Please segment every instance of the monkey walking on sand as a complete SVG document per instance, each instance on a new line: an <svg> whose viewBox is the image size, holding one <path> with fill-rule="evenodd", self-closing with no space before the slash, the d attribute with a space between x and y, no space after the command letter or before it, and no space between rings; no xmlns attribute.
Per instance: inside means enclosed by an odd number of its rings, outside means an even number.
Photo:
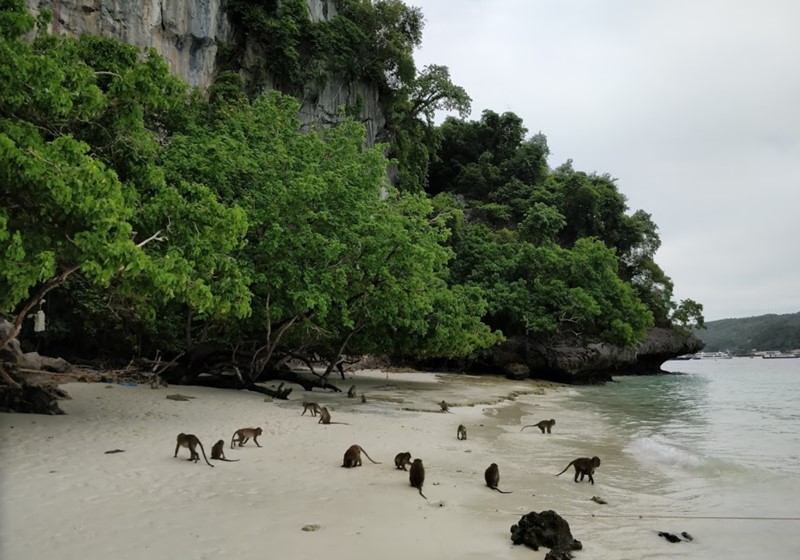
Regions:
<svg viewBox="0 0 800 560"><path fill-rule="evenodd" d="M262 434L263 431L261 427L256 428L244 428L237 430L233 435L231 441L231 448L234 449L234 444L237 440L240 448L251 438L252 438L257 447L261 447L257 441L257 437Z"/></svg>
<svg viewBox="0 0 800 560"><path fill-rule="evenodd" d="M314 402L303 402L303 411L301 415L305 415L306 411L310 411L311 416L315 416L320 412L320 407L318 403Z"/></svg>
<svg viewBox="0 0 800 560"><path fill-rule="evenodd" d="M588 477L590 482L594 485L594 481L592 476L596 468L600 466L601 462L600 457L594 456L591 458L576 458L567 465L564 470L559 473L555 476L559 476L565 472L570 466L574 466L575 471L574 482L579 482L578 478L580 474L580 481L582 481L586 475Z"/></svg>
<svg viewBox="0 0 800 560"><path fill-rule="evenodd" d="M523 426L521 430L522 432L525 428L534 427L538 427L542 433L551 433L551 428L555 425L556 421L553 419L548 420L543 420L535 424Z"/></svg>
<svg viewBox="0 0 800 560"><path fill-rule="evenodd" d="M496 463L492 463L485 471L485 480L488 487L501 493L513 493L510 491L503 491L498 488L499 482L499 469Z"/></svg>
<svg viewBox="0 0 800 560"><path fill-rule="evenodd" d="M371 459L365 450L361 446L354 444L347 449L344 455L342 467L349 468L357 467L362 465L361 454L362 452L373 464L382 464Z"/></svg>
<svg viewBox="0 0 800 560"><path fill-rule="evenodd" d="M441 412L446 413L452 413L450 412L448 403L445 403L447 402L443 400L438 404L441 408Z"/></svg>
<svg viewBox="0 0 800 560"><path fill-rule="evenodd" d="M425 477L425 470L421 459L415 459L412 464L409 473L410 485L418 489L420 495L427 500L427 497L421 492Z"/></svg>
<svg viewBox="0 0 800 560"><path fill-rule="evenodd" d="M237 462L240 460L230 460L225 458L224 453L224 448L225 442L221 439L212 447L211 452L211 459L229 462Z"/></svg>
<svg viewBox="0 0 800 560"><path fill-rule="evenodd" d="M187 461L193 461L196 463L200 457L196 450L196 447L200 447L204 459L210 467L215 467L208 460L204 451L202 444L196 436L192 434L188 434L180 433L177 437L177 443L174 456L175 458L181 446L189 449L190 453L190 457Z"/></svg>
<svg viewBox="0 0 800 560"><path fill-rule="evenodd" d="M467 432L465 426L462 424L460 424L457 429L457 439L460 440L466 440L467 438Z"/></svg>

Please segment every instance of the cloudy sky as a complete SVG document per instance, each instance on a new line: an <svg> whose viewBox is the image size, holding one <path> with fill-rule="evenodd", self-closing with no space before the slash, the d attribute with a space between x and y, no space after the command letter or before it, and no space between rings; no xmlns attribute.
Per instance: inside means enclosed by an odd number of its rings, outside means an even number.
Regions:
<svg viewBox="0 0 800 560"><path fill-rule="evenodd" d="M435 63L449 67L453 82L464 87L473 99L471 119L478 119L484 109L518 114L532 134L540 131L547 136L553 168L571 158L576 169L613 175L631 210L643 209L651 214L663 242L656 259L674 282L676 299L691 298L703 304L706 320L800 311L800 0L439 0L406 0L406 4L421 7L426 20L422 47L414 54L418 67Z"/></svg>

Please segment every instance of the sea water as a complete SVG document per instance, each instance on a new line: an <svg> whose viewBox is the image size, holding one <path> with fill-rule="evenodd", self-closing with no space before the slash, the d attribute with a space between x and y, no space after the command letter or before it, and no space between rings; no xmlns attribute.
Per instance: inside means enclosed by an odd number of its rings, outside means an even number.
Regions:
<svg viewBox="0 0 800 560"><path fill-rule="evenodd" d="M680 375L621 376L605 386L567 388L546 399L524 395L498 418L502 432L495 442L495 452L516 469L528 463L532 470L556 474L571 458L597 455L603 460L595 475L596 485L572 483L572 468L562 476L556 489L549 485L536 494L533 510L554 509L569 520L574 536L584 542L582 557L595 559L660 558L716 559L800 558L800 359L767 360L758 358L670 361L663 367ZM536 427L520 432L520 427L559 414L552 435L542 435ZM690 534L694 540L671 544L657 535L659 531ZM589 501L594 495L609 502L604 506ZM528 489L533 495L537 489L533 480ZM515 480L515 487L527 482Z"/></svg>

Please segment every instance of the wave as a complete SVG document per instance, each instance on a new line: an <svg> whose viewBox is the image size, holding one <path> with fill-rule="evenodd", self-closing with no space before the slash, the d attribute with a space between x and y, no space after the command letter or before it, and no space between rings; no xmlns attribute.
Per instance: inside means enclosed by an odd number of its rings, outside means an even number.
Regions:
<svg viewBox="0 0 800 560"><path fill-rule="evenodd" d="M702 456L694 454L679 448L662 436L654 435L655 436L639 437L634 439L624 448L625 452L630 454L642 462L687 468L700 468L707 462Z"/></svg>

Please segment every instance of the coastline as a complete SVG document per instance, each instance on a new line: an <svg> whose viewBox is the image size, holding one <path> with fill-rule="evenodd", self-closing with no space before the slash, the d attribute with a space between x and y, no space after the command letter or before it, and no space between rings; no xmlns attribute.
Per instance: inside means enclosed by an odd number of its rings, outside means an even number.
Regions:
<svg viewBox="0 0 800 560"><path fill-rule="evenodd" d="M356 385L358 393L367 393L367 404L341 394L307 393L297 387L288 400L266 402L262 394L195 387L172 387L155 391L143 386L70 383L62 386L73 399L61 402L67 416L0 414L3 449L0 555L7 560L27 558L66 560L151 557L212 558L224 555L242 559L272 556L299 558L353 555L388 559L442 557L543 558L546 552L511 545L509 528L524 514L537 508L524 497L530 488L514 486L526 476L501 466L500 487L516 493L503 496L485 487L482 473L492 461L488 443L502 431L490 412L507 408L507 398L522 395L545 402L556 385L550 383L516 382L498 378L371 371L359 371L340 386ZM180 432L196 434L207 452L218 438L226 441L226 456L238 463L188 463L185 448L173 459L176 435ZM393 468L394 455L402 450L422 459L426 468L425 501L409 485L408 474ZM251 444L231 450L229 442L234 429L262 426L261 450ZM333 420L351 425L322 425L302 412L301 401L312 399L331 409ZM341 469L343 451L358 442L380 466L365 460L361 468ZM469 440L457 441L455 431L460 422L467 426ZM452 415L439 412L436 403L443 399L453 404ZM197 397L185 402L167 400L166 395L177 393ZM546 484L559 486L563 480L547 476ZM319 525L317 532L302 531L306 525ZM125 449L124 453L104 454L111 449Z"/></svg>
<svg viewBox="0 0 800 560"><path fill-rule="evenodd" d="M75 382L63 386L73 399L61 402L67 416L0 414L4 462L0 471L0 556L5 560L29 559L90 560L105 558L260 558L378 557L385 559L448 557L542 560L548 549L534 551L510 542L510 528L523 514L553 509L569 523L573 535L584 546L574 557L594 560L704 558L750 559L768 551L790 558L800 552L790 535L800 514L795 504L780 497L796 494L798 481L767 472L735 469L640 434L641 425L626 425L629 414L611 402L627 384L643 381L634 377L608 388L577 388L536 381L514 381L493 377L368 370L356 372L338 385L367 394L367 404L340 393L305 392L297 386L287 401L271 401L256 393L197 387L150 388ZM208 453L216 440L224 439L226 456L238 463L189 464L185 448L173 459L178 432L195 433ZM404 450L423 460L426 472L423 500L409 484L408 473L394 469L393 457ZM600 455L595 485L572 482L572 470L555 477L574 457ZM648 421L656 425L683 417L669 391L656 398L670 402L659 417L651 404L645 405ZM229 449L234 429L262 426L261 449L248 442L243 448ZM356 442L380 465L364 460L362 468L341 469L343 451ZM350 424L322 425L302 411L302 400L313 400L331 409L333 421ZM492 461L500 465L500 488L514 493L501 495L485 487L482 473ZM520 426L551 418L558 419L551 435ZM696 540L671 545L657 532L690 533ZM197 397L183 403L164 398L175 393ZM457 425L467 426L468 440L456 440ZM443 399L451 405L452 414L440 413L437 403ZM594 495L609 502L603 505L590 501ZM319 525L317 531L302 531L307 525ZM111 449L125 449L125 453L104 454Z"/></svg>

